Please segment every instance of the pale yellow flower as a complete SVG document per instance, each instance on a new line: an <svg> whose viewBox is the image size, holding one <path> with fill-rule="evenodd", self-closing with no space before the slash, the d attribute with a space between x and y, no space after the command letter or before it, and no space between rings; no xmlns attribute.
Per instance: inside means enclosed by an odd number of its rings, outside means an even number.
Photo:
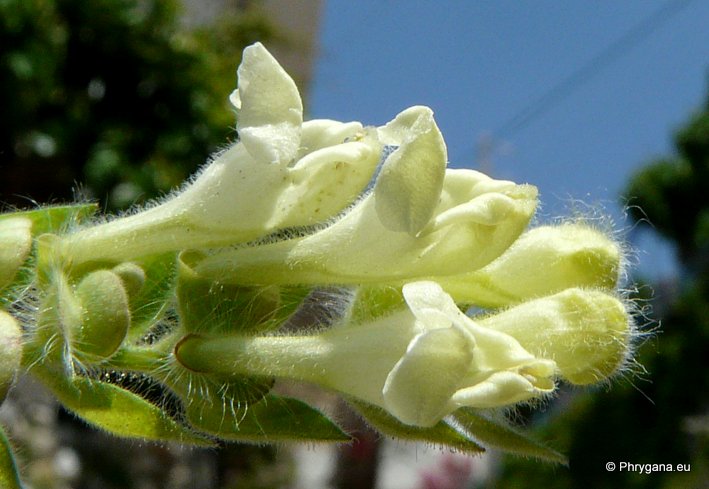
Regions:
<svg viewBox="0 0 709 489"><path fill-rule="evenodd" d="M84 230L69 236L64 248L74 261L129 259L141 254L225 246L254 240L284 228L310 225L327 221L355 200L367 186L381 157L381 147L375 129L366 129L358 122L345 123L328 120L303 121L301 99L295 83L261 44L257 43L245 49L239 72L239 84L231 99L237 109L237 129L240 141L218 154L185 189L160 205L130 216Z"/></svg>

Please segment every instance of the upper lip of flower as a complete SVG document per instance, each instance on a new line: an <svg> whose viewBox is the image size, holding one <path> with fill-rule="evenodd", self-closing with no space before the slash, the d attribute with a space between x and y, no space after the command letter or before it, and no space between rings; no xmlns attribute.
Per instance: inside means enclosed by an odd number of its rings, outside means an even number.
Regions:
<svg viewBox="0 0 709 489"><path fill-rule="evenodd" d="M261 43L255 43L244 50L242 62L238 70L239 86L229 97L237 112L237 128L241 141L254 159L273 163L286 164L294 159L299 147L303 112L302 102L296 86L291 78Z"/></svg>
<svg viewBox="0 0 709 489"><path fill-rule="evenodd" d="M233 230L242 230L244 241L258 238L282 228L315 224L332 217L353 201L366 186L377 164L381 147L375 134L366 130L357 122L343 123L327 120L303 121L302 104L296 85L279 64L259 42L246 49L239 70L239 85L230 98L237 110L237 130L241 141L216 159L177 200L173 205L183 207L192 225L229 233ZM240 218L234 219L234 207L238 209Z"/></svg>

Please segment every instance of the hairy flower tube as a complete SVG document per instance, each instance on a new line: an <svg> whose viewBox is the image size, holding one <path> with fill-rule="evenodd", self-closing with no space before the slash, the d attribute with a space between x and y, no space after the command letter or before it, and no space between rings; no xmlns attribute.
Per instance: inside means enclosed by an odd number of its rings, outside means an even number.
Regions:
<svg viewBox="0 0 709 489"><path fill-rule="evenodd" d="M254 284L269 283L328 283L351 284L382 282L457 274L478 269L502 254L525 228L536 207L536 189L529 185L517 185L508 181L494 180L481 173L470 170L445 170L441 191L419 192L415 198L434 203L428 221L402 213L395 223L391 213L379 208L379 201L395 200L388 192L394 192L377 181L374 190L333 225L308 236L257 247L244 247L203 256L185 257L201 275L227 282ZM420 225L411 229L409 223L416 220L422 221Z"/></svg>
<svg viewBox="0 0 709 489"><path fill-rule="evenodd" d="M321 223L335 215L357 198L367 185L381 157L381 144L374 129L366 129L358 122L345 123L328 120L303 121L302 102L295 83L261 44L257 43L245 49L239 71L238 89L230 96L237 113L237 129L240 141L218 154L183 191L156 207L77 232L66 238L64 251L74 263L104 260L120 261L147 254L224 246L251 241L284 228Z"/></svg>
<svg viewBox="0 0 709 489"><path fill-rule="evenodd" d="M624 360L629 338L629 323L622 304L610 295L577 289L519 306L478 321L463 314L438 284L424 281L408 283L402 288L407 308L367 323L335 327L319 334L306 336L219 337L189 336L176 347L176 358L189 369L223 375L244 374L270 375L314 382L385 409L403 423L428 428L460 407L488 408L506 406L540 397L553 391L557 376L578 384L603 379Z"/></svg>
<svg viewBox="0 0 709 489"><path fill-rule="evenodd" d="M425 107L413 107L403 112L392 122L378 130L381 141L397 144L394 152L386 159L370 193L330 226L307 236L256 247L242 247L226 251L185 257L200 275L228 282L256 284L269 283L326 283L355 284L420 278L425 276L454 274L478 269L493 260L509 247L526 227L535 210L537 193L534 186L493 179L473 170L446 170L447 150L431 110Z"/></svg>

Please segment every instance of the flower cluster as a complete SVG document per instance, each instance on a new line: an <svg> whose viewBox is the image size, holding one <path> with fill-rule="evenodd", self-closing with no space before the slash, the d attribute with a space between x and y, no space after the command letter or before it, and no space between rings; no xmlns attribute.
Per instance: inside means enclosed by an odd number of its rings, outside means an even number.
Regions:
<svg viewBox="0 0 709 489"><path fill-rule="evenodd" d="M600 232L580 223L539 227L523 233L535 211L537 193L535 187L496 180L473 170L446 170L446 147L429 108L412 106L383 127L370 130L371 138L383 147L395 148L384 160L370 190L330 225L305 235L264 244L184 254L183 259L198 275L220 283L257 286L276 284L346 285L358 287L390 286L401 290L401 306L368 322L349 321L321 334L298 337L193 337L181 345L176 354L185 365L196 370L274 375L316 382L385 409L402 423L418 426L432 426L460 407L488 408L512 405L552 393L557 378L580 384L599 382L613 374L626 360L631 333L629 316L615 292L620 270L620 246ZM505 309L471 320L455 303Z"/></svg>
<svg viewBox="0 0 709 489"><path fill-rule="evenodd" d="M558 462L562 457L488 417L489 410L548 397L561 380L580 385L602 382L621 369L629 357L634 325L617 287L623 258L619 243L584 222L527 228L537 205L536 187L493 179L477 171L447 169L447 150L430 108L414 105L380 128L329 120L304 121L301 99L294 82L260 43L245 50L237 90L230 96L237 113L238 141L217 155L188 185L161 203L131 215L99 223L86 222L87 207L52 208L0 217L0 290L7 310L21 311L22 331L10 314L0 311L0 381L6 388L21 365L47 385L66 407L90 422L119 435L207 444L211 438L262 441L298 439L341 440L348 438L333 421L305 403L272 393L278 378L311 382L340 393L381 432L449 445L471 453L483 450L475 440ZM112 382L106 372L126 372L159 384L179 400L182 413L176 418L134 391ZM345 290L327 320L304 312L306 299L323 287ZM313 326L296 334L289 326L296 315ZM470 305L483 312L465 315ZM121 416L130 410L132 423Z"/></svg>

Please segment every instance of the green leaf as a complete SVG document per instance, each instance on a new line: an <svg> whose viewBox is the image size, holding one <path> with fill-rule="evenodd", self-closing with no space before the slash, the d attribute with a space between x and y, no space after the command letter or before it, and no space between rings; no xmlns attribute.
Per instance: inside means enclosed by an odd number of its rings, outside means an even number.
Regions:
<svg viewBox="0 0 709 489"><path fill-rule="evenodd" d="M470 438L457 430L444 421L441 421L433 427L425 428L403 424L381 408L351 399L347 400L374 428L387 435L394 437L408 440L428 442L453 448L462 452L474 455L482 453L486 450Z"/></svg>
<svg viewBox="0 0 709 489"><path fill-rule="evenodd" d="M0 487L4 489L22 489L23 486L20 480L19 473L11 445L5 433L4 428L0 424Z"/></svg>
<svg viewBox="0 0 709 489"><path fill-rule="evenodd" d="M15 212L0 215L0 220L15 217L24 217L32 220L32 233L35 237L40 234L64 230L72 224L78 223L95 214L98 209L98 204L77 204L71 205L50 206L35 210Z"/></svg>
<svg viewBox="0 0 709 489"><path fill-rule="evenodd" d="M209 446L211 442L180 425L159 408L137 395L112 384L82 377L75 377L70 380L52 372L43 365L38 365L30 371L45 384L65 407L90 424L107 431L117 436L155 441L174 441L196 445Z"/></svg>
<svg viewBox="0 0 709 489"><path fill-rule="evenodd" d="M192 403L187 409L187 419L197 429L226 440L265 443L289 441L349 442L351 438L326 416L302 401L295 399L268 394L261 400L253 404L242 404L235 401Z"/></svg>
<svg viewBox="0 0 709 489"><path fill-rule="evenodd" d="M182 397L187 420L195 429L225 440L264 443L282 441L322 441L341 442L351 440L340 428L320 412L299 400L269 394L274 382L273 378L250 376L244 376L236 380L224 381L214 376L187 372L183 375L171 376L165 380L176 393Z"/></svg>
<svg viewBox="0 0 709 489"><path fill-rule="evenodd" d="M483 443L502 450L520 455L532 457L551 462L567 465L568 461L564 455L521 433L509 425L503 420L495 420L471 408L461 408L453 414L454 419L473 437Z"/></svg>

